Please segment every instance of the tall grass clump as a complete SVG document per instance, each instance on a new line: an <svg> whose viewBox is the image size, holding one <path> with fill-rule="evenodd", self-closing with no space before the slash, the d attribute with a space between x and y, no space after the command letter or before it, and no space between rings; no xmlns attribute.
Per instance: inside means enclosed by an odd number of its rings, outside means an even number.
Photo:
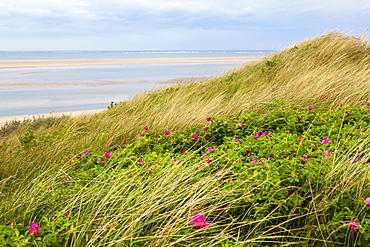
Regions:
<svg viewBox="0 0 370 247"><path fill-rule="evenodd" d="M110 108L103 113L75 118L39 119L35 121L10 123L0 129L0 246L73 246L321 246L366 246L369 237L370 221L370 197L368 173L369 167L370 79L369 46L365 38L350 37L335 31L313 39L308 39L290 48L244 66L229 74L198 83L180 84L145 93ZM205 219L197 225L192 217L196 212Z"/></svg>

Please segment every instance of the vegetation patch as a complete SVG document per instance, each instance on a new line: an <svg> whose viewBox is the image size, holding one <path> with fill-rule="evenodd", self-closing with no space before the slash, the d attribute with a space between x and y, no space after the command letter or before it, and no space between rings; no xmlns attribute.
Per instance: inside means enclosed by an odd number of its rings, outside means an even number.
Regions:
<svg viewBox="0 0 370 247"><path fill-rule="evenodd" d="M9 124L2 128L0 144L0 246L330 246L367 246L370 235L370 185L369 178L370 116L369 45L363 40L336 33L331 33L312 40L307 40L288 50L279 52L261 61L250 64L225 76L208 81L175 86L140 95L127 102L111 105L107 111L90 117L50 119Z"/></svg>

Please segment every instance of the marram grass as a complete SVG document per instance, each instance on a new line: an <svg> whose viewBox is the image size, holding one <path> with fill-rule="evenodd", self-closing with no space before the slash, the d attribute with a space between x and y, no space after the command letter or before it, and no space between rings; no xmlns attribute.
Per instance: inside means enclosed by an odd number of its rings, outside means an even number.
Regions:
<svg viewBox="0 0 370 247"><path fill-rule="evenodd" d="M362 201L370 195L368 175L369 143L366 107L353 110L340 105L363 106L370 102L370 50L367 40L334 32L315 38L306 40L293 47L247 65L229 74L198 83L180 84L141 94L104 112L90 117L42 119L24 123L14 121L1 129L0 169L0 225L26 224L41 220L40 237L53 236L66 246L315 246L350 246L361 243L369 230L367 220L367 208ZM264 142L250 139L259 128L264 128L273 133L270 142L274 143L261 161L265 162L255 164L247 157L242 157L254 144L257 155ZM192 134L203 128L207 117L223 119L209 141L204 143L192 140ZM204 215L211 226L196 230L189 225L189 219L194 212ZM317 146L324 149L319 139L328 136L330 148L321 151L309 171L301 155L307 155L307 161L318 152ZM359 234L353 236L346 222L347 217L356 217L361 227ZM235 119L242 115L245 135L229 136L240 131L226 118ZM324 115L287 111L293 106L297 109L313 108L315 112L328 112ZM203 156L209 145L218 156L209 158ZM143 126L150 126L150 134L140 139L134 137L143 133ZM274 169L290 172L276 179ZM293 125L286 138L282 127ZM112 157L108 160L103 156L104 152L112 152ZM295 144L297 139L305 141L306 147ZM262 123L267 116L275 116L270 122ZM165 130L172 130L171 136L162 135ZM308 179L296 182L298 174ZM32 235L24 246L34 242ZM338 125L331 122L330 118L337 118ZM185 146L188 151L183 155L179 155ZM249 111L255 111L255 115L248 116ZM138 158L143 159L145 164L138 163ZM74 156L82 153L81 160ZM89 155L82 154L88 149ZM347 162L356 158L356 162Z"/></svg>

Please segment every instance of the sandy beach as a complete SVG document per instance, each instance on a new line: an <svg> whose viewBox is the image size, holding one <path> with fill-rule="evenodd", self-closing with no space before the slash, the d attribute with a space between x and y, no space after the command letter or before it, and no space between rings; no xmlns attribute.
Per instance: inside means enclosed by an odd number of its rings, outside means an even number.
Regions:
<svg viewBox="0 0 370 247"><path fill-rule="evenodd" d="M50 60L0 60L0 69L21 68L49 67L77 66L106 65L113 65L136 64L147 64L170 63L215 63L238 62L250 62L257 59L260 59L260 57L191 57L189 58L146 58L124 59L72 59Z"/></svg>
<svg viewBox="0 0 370 247"><path fill-rule="evenodd" d="M16 121L21 121L29 119L46 118L51 117L55 117L68 116L75 117L81 115L90 115L104 111L106 109L98 109L96 110L74 111L68 112L51 113L45 114L36 114L28 115L14 116L4 117L0 117L0 127L4 126L7 122Z"/></svg>

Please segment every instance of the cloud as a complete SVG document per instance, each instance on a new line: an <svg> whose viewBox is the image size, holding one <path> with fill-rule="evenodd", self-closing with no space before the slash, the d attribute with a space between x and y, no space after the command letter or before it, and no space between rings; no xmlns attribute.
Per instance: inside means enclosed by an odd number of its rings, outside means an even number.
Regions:
<svg viewBox="0 0 370 247"><path fill-rule="evenodd" d="M7 40L0 41L0 45L10 47L12 43L20 44L25 40L39 40L40 44L56 39L65 41L57 44L70 44L73 48L73 42L68 40L74 38L77 45L89 39L93 44L121 42L127 46L135 47L135 43L145 45L141 39L152 40L161 43L167 43L172 40L171 46L185 39L185 44L190 44L193 37L187 37L182 34L197 34L199 42L207 42L218 35L258 41L256 37L260 37L260 42L271 34L277 43L288 38L315 35L334 28L344 28L349 31L356 29L363 31L369 28L370 5L367 0L338 1L330 0L298 0L201 0L99 0L14 0L0 2L0 31ZM226 46L223 42L228 39L222 37L218 47Z"/></svg>

